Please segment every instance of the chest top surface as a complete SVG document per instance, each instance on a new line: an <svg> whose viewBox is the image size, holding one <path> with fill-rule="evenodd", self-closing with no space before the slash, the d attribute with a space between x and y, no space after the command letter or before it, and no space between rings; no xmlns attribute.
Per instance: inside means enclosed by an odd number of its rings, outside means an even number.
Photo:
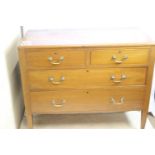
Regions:
<svg viewBox="0 0 155 155"><path fill-rule="evenodd" d="M148 45L153 44L150 37L146 34L137 29L132 28L122 28L112 29L108 28L110 29L68 29L39 30L30 30L25 33L25 35L20 44L20 46L71 46L85 46L112 45L135 45L133 44L140 45Z"/></svg>

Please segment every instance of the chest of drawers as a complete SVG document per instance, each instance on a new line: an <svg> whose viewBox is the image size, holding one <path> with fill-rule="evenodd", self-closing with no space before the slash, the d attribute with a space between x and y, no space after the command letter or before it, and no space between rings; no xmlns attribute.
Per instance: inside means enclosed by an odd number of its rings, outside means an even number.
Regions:
<svg viewBox="0 0 155 155"><path fill-rule="evenodd" d="M67 38L69 33L65 35L57 38L58 43L53 39L55 33L48 31L29 31L19 47L19 59L23 91L28 127L32 129L32 118L33 114L46 114L89 113L121 112L130 111L141 111L141 128L144 128L147 116L151 86L153 67L155 60L155 46L149 42L139 43L131 42L131 40L126 43L104 43L105 38L100 38L99 42L93 44L92 39L89 43L89 38L80 35L82 41L72 40L71 37ZM74 38L78 38L80 40L79 36L80 32L75 31ZM59 38L63 38L66 42L62 44ZM83 37L87 38L88 42L84 41Z"/></svg>

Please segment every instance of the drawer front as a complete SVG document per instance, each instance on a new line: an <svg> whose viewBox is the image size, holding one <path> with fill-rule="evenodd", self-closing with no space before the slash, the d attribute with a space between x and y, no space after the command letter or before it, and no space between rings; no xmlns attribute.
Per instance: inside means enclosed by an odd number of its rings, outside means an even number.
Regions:
<svg viewBox="0 0 155 155"><path fill-rule="evenodd" d="M57 68L65 68L70 67L68 68L79 67L84 67L86 62L86 53L84 49L78 49L80 48L74 49L67 49L63 48L65 49L27 49L26 54L27 52L27 62L28 68L37 69L50 68L48 69Z"/></svg>
<svg viewBox="0 0 155 155"><path fill-rule="evenodd" d="M91 64L94 65L123 65L127 64L140 65L147 65L148 61L148 49L139 48L135 49L127 48L124 49L108 48L101 49L97 48L99 49L94 49L91 53Z"/></svg>
<svg viewBox="0 0 155 155"><path fill-rule="evenodd" d="M123 111L136 110L140 110L144 101L144 87L138 88L139 87L135 88L110 88L97 90L79 91L55 91L35 92L31 92L31 104L32 112L39 113L66 113L97 112L110 112Z"/></svg>
<svg viewBox="0 0 155 155"><path fill-rule="evenodd" d="M103 69L93 69L87 70L83 69L75 70L49 70L33 71L29 71L29 75L30 87L31 90L50 90L62 88L82 89L89 88L101 88L105 86L106 85L116 86L123 85L145 85L146 68L107 68Z"/></svg>

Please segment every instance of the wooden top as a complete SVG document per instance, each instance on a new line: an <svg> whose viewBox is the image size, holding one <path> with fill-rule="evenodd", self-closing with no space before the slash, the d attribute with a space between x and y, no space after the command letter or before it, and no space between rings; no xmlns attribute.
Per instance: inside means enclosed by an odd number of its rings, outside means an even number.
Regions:
<svg viewBox="0 0 155 155"><path fill-rule="evenodd" d="M48 46L96 46L123 45L149 45L153 44L150 37L147 35L141 32L140 30L131 28L119 28L115 29L69 29L49 30L30 30L26 32L25 36L22 40L20 44L20 47L25 47Z"/></svg>

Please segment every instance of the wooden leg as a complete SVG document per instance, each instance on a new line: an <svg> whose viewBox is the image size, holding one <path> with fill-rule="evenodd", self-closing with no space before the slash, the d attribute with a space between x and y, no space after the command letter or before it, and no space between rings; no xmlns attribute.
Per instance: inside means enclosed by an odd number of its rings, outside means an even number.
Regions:
<svg viewBox="0 0 155 155"><path fill-rule="evenodd" d="M30 130L33 126L33 122L32 118L33 120L32 114L29 114L25 117L27 117L27 125Z"/></svg>
<svg viewBox="0 0 155 155"><path fill-rule="evenodd" d="M143 110L141 112L141 129L144 129L145 127L147 116L147 111Z"/></svg>

